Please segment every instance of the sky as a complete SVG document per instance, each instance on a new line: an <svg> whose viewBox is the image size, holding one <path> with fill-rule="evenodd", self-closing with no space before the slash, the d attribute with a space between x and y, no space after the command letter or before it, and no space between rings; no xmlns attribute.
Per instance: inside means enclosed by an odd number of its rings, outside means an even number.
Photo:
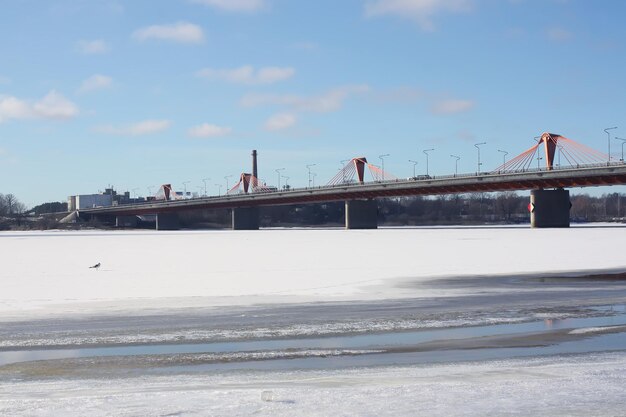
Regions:
<svg viewBox="0 0 626 417"><path fill-rule="evenodd" d="M344 160L363 155L379 166L383 157L386 171L400 178L413 176L414 163L417 175L426 174L426 148L430 175L454 174L456 154L459 158L458 173L476 172L478 155L475 144L480 142L482 169L488 171L501 164L506 150L510 159L535 144L533 138L544 132L554 132L606 153L609 141L603 129L610 127L612 156L619 160L622 142L613 137L626 137L626 46L626 2L571 0L219 0L13 0L0 4L0 193L12 193L29 206L50 201L64 201L70 195L96 193L110 186L142 196L155 192L161 184L170 183L177 189L217 195L251 167L251 149L259 150L259 177L269 185L286 184L299 188L308 185L308 164L314 174L315 185L323 185L337 173ZM626 191L626 187L598 188L594 192Z"/></svg>

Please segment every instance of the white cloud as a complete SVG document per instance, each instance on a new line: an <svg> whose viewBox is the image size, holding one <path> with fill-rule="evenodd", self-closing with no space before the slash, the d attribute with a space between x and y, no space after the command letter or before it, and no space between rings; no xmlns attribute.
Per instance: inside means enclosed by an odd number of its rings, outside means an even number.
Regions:
<svg viewBox="0 0 626 417"><path fill-rule="evenodd" d="M390 15L415 20L423 30L434 31L434 25L432 18L437 14L443 12L453 12L457 13L471 10L472 6L471 0L372 0L365 3L365 13L367 17L374 17L384 15Z"/></svg>
<svg viewBox="0 0 626 417"><path fill-rule="evenodd" d="M573 35L572 33L562 28L560 28L554 27L556 28L551 28L547 33L548 38L552 41L559 42L564 42L569 40L572 39Z"/></svg>
<svg viewBox="0 0 626 417"><path fill-rule="evenodd" d="M204 40L204 34L202 29L200 26L186 22L178 22L173 24L157 25L150 26L136 30L132 35L133 38L140 41L144 41L152 39L160 40L164 40L183 43L202 43Z"/></svg>
<svg viewBox="0 0 626 417"><path fill-rule="evenodd" d="M197 76L211 80L222 80L234 83L243 84L270 84L291 78L295 74L295 70L290 67L263 67L255 71L254 67L250 66L242 66L242 67L230 69L222 69L204 68L196 73Z"/></svg>
<svg viewBox="0 0 626 417"><path fill-rule="evenodd" d="M31 118L54 119L69 119L75 117L79 112L78 107L73 103L57 92L53 90L41 99L36 101L19 99L12 96L0 96L0 123L7 120L14 119L27 119Z"/></svg>
<svg viewBox="0 0 626 417"><path fill-rule="evenodd" d="M40 117L58 119L68 119L78 115L78 109L76 105L55 91L51 91L42 99L36 102L33 107L36 114Z"/></svg>
<svg viewBox="0 0 626 417"><path fill-rule="evenodd" d="M111 77L106 76L98 74L95 74L83 81L78 91L80 93L86 93L103 89L111 87L113 81Z"/></svg>
<svg viewBox="0 0 626 417"><path fill-rule="evenodd" d="M295 115L290 113L279 113L270 117L266 122L264 126L266 130L274 131L287 129L295 125L297 119Z"/></svg>
<svg viewBox="0 0 626 417"><path fill-rule="evenodd" d="M470 100L452 99L443 99L437 101L432 105L431 110L434 114L442 115L460 113L468 111L475 107L475 102Z"/></svg>
<svg viewBox="0 0 626 417"><path fill-rule="evenodd" d="M109 51L110 49L109 45L105 41L101 40L94 40L90 41L82 40L77 43L77 48L81 53L90 55L91 54L103 54Z"/></svg>
<svg viewBox="0 0 626 417"><path fill-rule="evenodd" d="M245 107L255 107L263 105L278 105L290 107L293 111L306 111L323 113L336 111L340 109L344 101L352 95L369 91L368 85L354 85L336 88L318 96L308 97L293 95L252 94L245 96L241 99L241 104Z"/></svg>
<svg viewBox="0 0 626 417"><path fill-rule="evenodd" d="M11 96L0 96L0 123L7 120L14 119L22 119L27 118L34 117L34 112L33 114L32 108L28 103L24 101Z"/></svg>
<svg viewBox="0 0 626 417"><path fill-rule="evenodd" d="M266 4L265 0L191 0L192 3L202 4L217 9L229 12L255 12L264 8L265 8Z"/></svg>
<svg viewBox="0 0 626 417"><path fill-rule="evenodd" d="M188 130L188 135L192 137L199 138L205 138L226 136L230 134L233 130L229 127L224 127L206 123L193 127Z"/></svg>
<svg viewBox="0 0 626 417"><path fill-rule="evenodd" d="M171 126L171 122L168 120L145 120L137 123L121 126L116 126L108 125L95 128L97 132L116 135L127 136L139 136L162 132L162 131L166 130Z"/></svg>

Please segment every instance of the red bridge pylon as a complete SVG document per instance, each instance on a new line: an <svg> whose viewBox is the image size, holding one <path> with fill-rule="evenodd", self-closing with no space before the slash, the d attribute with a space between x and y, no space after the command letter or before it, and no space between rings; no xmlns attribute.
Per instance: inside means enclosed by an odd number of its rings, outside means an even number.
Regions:
<svg viewBox="0 0 626 417"><path fill-rule="evenodd" d="M260 182L258 178L249 173L242 173L239 180L231 189L227 190L226 194L247 194L251 192L269 192L273 190Z"/></svg>
<svg viewBox="0 0 626 417"><path fill-rule="evenodd" d="M537 143L526 151L496 168L493 172L509 172L526 171L530 169L533 162L536 158L538 162L538 168L541 168L538 161L545 160L544 169L553 170L555 166L555 156L558 155L557 166L561 165L560 159L563 158L569 166L578 167L576 166L591 164L600 164L608 161L608 156L603 153L576 142L560 135L551 133L543 133ZM543 150L543 157L540 156Z"/></svg>
<svg viewBox="0 0 626 417"><path fill-rule="evenodd" d="M184 198L173 190L171 184L163 184L158 190L155 194L155 200L166 200L166 201L183 199Z"/></svg>
<svg viewBox="0 0 626 417"><path fill-rule="evenodd" d="M365 178L365 167L367 167L374 181L394 181L399 179L395 176L373 164L368 163L366 157L358 157L350 160L327 184L329 186L344 184L348 184L357 182L363 185Z"/></svg>

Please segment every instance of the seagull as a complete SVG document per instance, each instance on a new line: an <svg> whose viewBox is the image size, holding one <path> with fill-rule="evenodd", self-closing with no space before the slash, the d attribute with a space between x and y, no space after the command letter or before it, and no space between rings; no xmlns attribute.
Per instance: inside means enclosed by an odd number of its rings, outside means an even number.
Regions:
<svg viewBox="0 0 626 417"><path fill-rule="evenodd" d="M101 265L101 263L98 263L88 268L93 269L91 268L98 270Z"/></svg>

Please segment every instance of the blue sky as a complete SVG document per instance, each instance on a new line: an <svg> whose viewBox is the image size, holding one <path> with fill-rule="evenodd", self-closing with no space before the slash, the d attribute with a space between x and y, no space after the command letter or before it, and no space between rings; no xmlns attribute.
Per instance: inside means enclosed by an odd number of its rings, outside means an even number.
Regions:
<svg viewBox="0 0 626 417"><path fill-rule="evenodd" d="M428 163L431 176L454 173L454 154L460 155L459 172L476 171L476 142L488 142L480 149L485 171L496 167L503 161L499 148L514 156L533 145L533 137L550 130L606 153L608 140L603 128L618 126L611 135L626 138L625 102L626 94L626 27L623 23L626 7L624 1L497 0L192 0L130 1L66 0L52 1L19 0L2 3L0 23L0 193L13 193L28 205L63 200L69 195L98 192L109 185L143 195L165 183L197 192L207 183L209 194L215 194L243 171L250 172L250 150L259 150L259 177L276 185L278 168L294 187L308 184L306 164L315 164L316 184L323 184L336 174L342 160L361 155L380 165L379 155L386 154L385 169L399 177L412 176L413 165L407 160L418 160L417 173L426 173L424 149L434 148ZM613 156L620 157L621 142L612 140ZM622 187L594 191L622 191Z"/></svg>

